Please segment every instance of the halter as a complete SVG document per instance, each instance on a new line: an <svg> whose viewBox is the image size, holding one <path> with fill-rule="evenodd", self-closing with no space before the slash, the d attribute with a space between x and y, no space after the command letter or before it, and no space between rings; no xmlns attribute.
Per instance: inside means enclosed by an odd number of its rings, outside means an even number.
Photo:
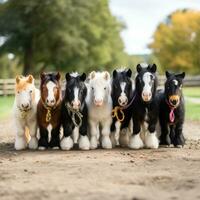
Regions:
<svg viewBox="0 0 200 200"><path fill-rule="evenodd" d="M169 118L170 122L173 123L175 119L175 116L174 111L177 107L178 106L173 106L169 103L167 99L166 98L166 102L170 109Z"/></svg>
<svg viewBox="0 0 200 200"><path fill-rule="evenodd" d="M124 111L122 111L130 107L135 99L136 95L137 94L135 94L129 103L130 104L126 104L128 105L121 107L123 106L115 106L113 110L112 108L112 116L113 118L116 117L117 121L122 122L124 121L125 117ZM122 116L121 119L119 116L119 112Z"/></svg>
<svg viewBox="0 0 200 200"><path fill-rule="evenodd" d="M72 120L73 124L77 127L80 127L82 124L82 120L83 116L79 110L76 110L72 108L69 104L65 103L65 107L67 108L68 112L71 112L72 114ZM77 116L79 120L79 123L76 122L76 118L75 117Z"/></svg>
<svg viewBox="0 0 200 200"><path fill-rule="evenodd" d="M19 109L21 114L21 118L24 119L27 117L27 112L31 110L32 108L27 109L29 110L24 110L19 107L17 108Z"/></svg>
<svg viewBox="0 0 200 200"><path fill-rule="evenodd" d="M41 97L41 101L44 107L47 111L45 120L46 120L47 123L50 122L50 121L52 117L51 111L56 109L58 102L54 107L50 107L43 102L42 98Z"/></svg>

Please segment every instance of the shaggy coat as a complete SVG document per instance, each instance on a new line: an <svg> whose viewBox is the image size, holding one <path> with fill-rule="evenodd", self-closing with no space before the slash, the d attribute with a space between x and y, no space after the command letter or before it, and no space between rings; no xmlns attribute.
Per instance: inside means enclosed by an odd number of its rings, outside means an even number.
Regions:
<svg viewBox="0 0 200 200"><path fill-rule="evenodd" d="M179 74L171 74L167 71L166 74L167 79L165 83L165 87L164 91L160 92L159 98L160 98L159 120L161 129L160 144L161 145L168 145L172 144L176 147L180 147L184 145L185 141L182 131L183 130L184 116L185 116L184 99L182 93L182 88L183 80L185 76L185 73Z"/></svg>
<svg viewBox="0 0 200 200"><path fill-rule="evenodd" d="M40 87L41 93L41 97L38 104L37 109L37 119L39 127L40 133L40 137L38 145L40 150L43 150L49 147L54 148L59 148L60 146L60 141L59 134L60 136L61 116L61 93L60 78L60 74L58 73L42 73L41 76L41 82Z"/></svg>
<svg viewBox="0 0 200 200"><path fill-rule="evenodd" d="M66 83L65 94L64 98L62 102L61 120L64 132L64 136L61 142L61 148L64 150L68 150L72 148L73 147L73 143L76 143L79 136L77 136L75 135L78 130L78 135L80 134L79 144L79 148L83 150L89 150L90 146L89 141L87 134L88 115L88 111L85 99L87 94L87 90L86 86L84 82L86 78L86 74L84 72L81 76L77 73L73 73L71 74L67 73L66 76ZM74 142L71 138L73 132L74 134Z"/></svg>

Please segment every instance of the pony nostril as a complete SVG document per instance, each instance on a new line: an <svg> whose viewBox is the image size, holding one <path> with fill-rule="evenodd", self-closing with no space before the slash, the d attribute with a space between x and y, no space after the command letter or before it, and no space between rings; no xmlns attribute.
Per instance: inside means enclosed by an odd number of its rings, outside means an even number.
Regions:
<svg viewBox="0 0 200 200"><path fill-rule="evenodd" d="M174 105L178 104L177 103L177 100L173 100L170 102Z"/></svg>
<svg viewBox="0 0 200 200"><path fill-rule="evenodd" d="M55 100L51 100L51 103L55 103Z"/></svg>

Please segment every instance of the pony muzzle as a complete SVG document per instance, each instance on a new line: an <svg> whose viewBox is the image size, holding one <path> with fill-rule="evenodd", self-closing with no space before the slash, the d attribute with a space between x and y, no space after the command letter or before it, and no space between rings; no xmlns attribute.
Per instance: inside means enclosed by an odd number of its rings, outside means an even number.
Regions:
<svg viewBox="0 0 200 200"><path fill-rule="evenodd" d="M125 96L121 96L118 98L118 102L120 106L126 106L128 103L128 98Z"/></svg>
<svg viewBox="0 0 200 200"><path fill-rule="evenodd" d="M148 102L150 101L152 97L152 93L148 92L142 92L142 97L143 101Z"/></svg>
<svg viewBox="0 0 200 200"><path fill-rule="evenodd" d="M56 100L54 99L47 99L46 102L47 105L51 107L55 105L56 104Z"/></svg>
<svg viewBox="0 0 200 200"><path fill-rule="evenodd" d="M99 107L103 105L103 100L96 100L95 98L94 103L95 105Z"/></svg>
<svg viewBox="0 0 200 200"><path fill-rule="evenodd" d="M71 104L73 109L76 110L80 109L81 103L79 100L77 101L72 101L72 103Z"/></svg>
<svg viewBox="0 0 200 200"><path fill-rule="evenodd" d="M173 106L177 106L178 105L180 101L180 97L177 95L172 95L170 96L169 97L169 103Z"/></svg>

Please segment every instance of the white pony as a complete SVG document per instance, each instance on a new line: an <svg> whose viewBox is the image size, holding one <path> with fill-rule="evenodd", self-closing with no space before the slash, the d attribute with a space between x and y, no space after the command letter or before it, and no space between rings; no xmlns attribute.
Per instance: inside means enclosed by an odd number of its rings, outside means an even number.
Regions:
<svg viewBox="0 0 200 200"><path fill-rule="evenodd" d="M16 77L15 92L15 98L13 110L14 112L14 118L16 134L15 137L15 143L14 145L16 150L22 150L26 148L27 144L30 149L37 149L38 145L38 141L36 137L37 129L37 121L36 117L37 105L38 102L40 97L40 93L38 89L36 89L34 83L34 79L32 75L26 76L28 77L18 76Z"/></svg>
<svg viewBox="0 0 200 200"><path fill-rule="evenodd" d="M103 72L96 72L94 71L90 73L89 77L88 94L87 98L89 122L90 130L90 148L92 149L96 149L98 145L98 142L100 134L99 127L101 126L102 129L101 134L101 144L103 148L110 149L112 148L112 144L110 138L110 127L112 122L112 118L111 114L112 110L111 87L110 80L110 75L107 71Z"/></svg>

